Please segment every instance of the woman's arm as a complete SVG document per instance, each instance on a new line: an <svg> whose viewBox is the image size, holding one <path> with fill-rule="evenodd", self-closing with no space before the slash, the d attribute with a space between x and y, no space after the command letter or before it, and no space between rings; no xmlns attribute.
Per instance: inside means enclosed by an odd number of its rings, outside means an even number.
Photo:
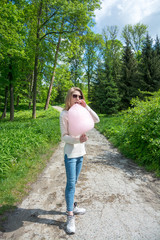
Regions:
<svg viewBox="0 0 160 240"><path fill-rule="evenodd" d="M79 101L80 105L81 105L87 109L90 113L95 123L101 122L100 121L100 120L98 116L86 103L83 99Z"/></svg>
<svg viewBox="0 0 160 240"><path fill-rule="evenodd" d="M100 120L97 114L86 104L86 107L85 107L90 113L95 123L98 123Z"/></svg>

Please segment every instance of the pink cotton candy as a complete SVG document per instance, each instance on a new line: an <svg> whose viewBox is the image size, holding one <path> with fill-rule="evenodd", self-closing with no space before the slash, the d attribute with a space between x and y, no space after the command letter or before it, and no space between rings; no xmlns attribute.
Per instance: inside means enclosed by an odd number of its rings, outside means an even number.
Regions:
<svg viewBox="0 0 160 240"><path fill-rule="evenodd" d="M69 109L68 114L69 130L69 134L72 136L77 136L81 135L85 133L93 128L94 128L94 122L92 117L88 110L79 104L75 104Z"/></svg>

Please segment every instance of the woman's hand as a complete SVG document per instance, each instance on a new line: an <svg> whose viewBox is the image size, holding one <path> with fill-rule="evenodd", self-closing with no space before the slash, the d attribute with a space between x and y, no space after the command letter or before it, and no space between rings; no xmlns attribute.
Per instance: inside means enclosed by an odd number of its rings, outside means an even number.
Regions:
<svg viewBox="0 0 160 240"><path fill-rule="evenodd" d="M88 140L88 136L87 138L86 134L82 134L80 137L80 142L82 143L87 141Z"/></svg>
<svg viewBox="0 0 160 240"><path fill-rule="evenodd" d="M81 99L80 101L79 99L79 104L84 107L86 107L86 103L85 100Z"/></svg>

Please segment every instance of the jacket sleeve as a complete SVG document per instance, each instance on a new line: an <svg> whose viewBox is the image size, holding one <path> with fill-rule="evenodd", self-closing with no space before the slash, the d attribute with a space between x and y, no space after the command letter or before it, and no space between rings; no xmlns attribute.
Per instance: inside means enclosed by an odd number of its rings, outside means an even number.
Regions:
<svg viewBox="0 0 160 240"><path fill-rule="evenodd" d="M86 104L86 108L90 113L95 123L101 122L100 121L100 120L97 114L87 105Z"/></svg>

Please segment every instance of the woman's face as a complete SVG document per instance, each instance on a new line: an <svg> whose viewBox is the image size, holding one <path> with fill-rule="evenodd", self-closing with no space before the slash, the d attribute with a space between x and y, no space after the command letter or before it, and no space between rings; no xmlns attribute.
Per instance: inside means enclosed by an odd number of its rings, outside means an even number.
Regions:
<svg viewBox="0 0 160 240"><path fill-rule="evenodd" d="M76 90L76 91L73 92L71 98L71 107L75 104L77 103L80 104L80 100L84 97L80 94L82 93L80 92Z"/></svg>

